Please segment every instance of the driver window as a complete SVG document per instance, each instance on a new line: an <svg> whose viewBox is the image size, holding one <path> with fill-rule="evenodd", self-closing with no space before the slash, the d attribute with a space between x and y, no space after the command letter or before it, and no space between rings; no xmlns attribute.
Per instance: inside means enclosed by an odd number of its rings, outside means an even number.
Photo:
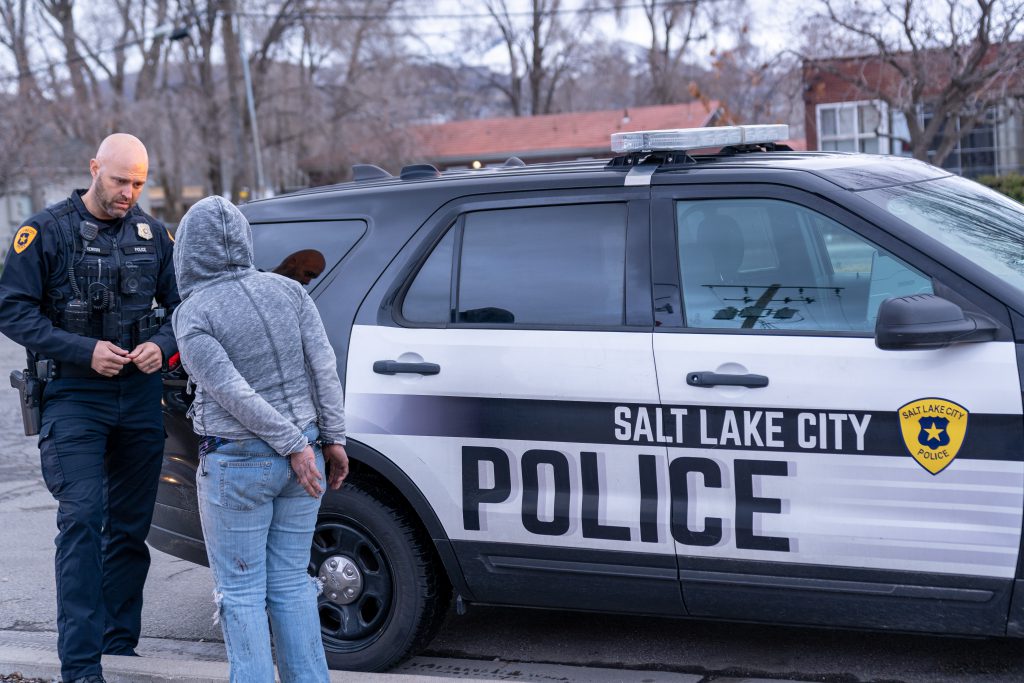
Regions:
<svg viewBox="0 0 1024 683"><path fill-rule="evenodd" d="M872 333L879 304L886 298L933 291L929 278L832 219L797 204L772 199L680 200L676 206L678 247L686 326L695 328L855 332Z"/></svg>

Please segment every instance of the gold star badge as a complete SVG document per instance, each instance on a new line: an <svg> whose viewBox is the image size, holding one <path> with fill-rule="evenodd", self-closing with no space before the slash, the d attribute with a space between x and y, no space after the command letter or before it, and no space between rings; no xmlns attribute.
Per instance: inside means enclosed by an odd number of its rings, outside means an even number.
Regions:
<svg viewBox="0 0 1024 683"><path fill-rule="evenodd" d="M939 441L943 430L942 428L938 427L933 424L933 426L924 430L928 435L928 441L933 441L931 440Z"/></svg>

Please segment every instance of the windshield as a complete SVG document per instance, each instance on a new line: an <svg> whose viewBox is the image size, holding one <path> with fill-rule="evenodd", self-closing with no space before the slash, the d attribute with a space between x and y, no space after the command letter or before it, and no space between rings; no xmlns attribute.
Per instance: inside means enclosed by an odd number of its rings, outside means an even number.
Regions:
<svg viewBox="0 0 1024 683"><path fill-rule="evenodd" d="M1024 205L981 185L957 176L949 176L940 179L892 187L862 191L862 195L896 217L940 241L989 272L1024 292Z"/></svg>

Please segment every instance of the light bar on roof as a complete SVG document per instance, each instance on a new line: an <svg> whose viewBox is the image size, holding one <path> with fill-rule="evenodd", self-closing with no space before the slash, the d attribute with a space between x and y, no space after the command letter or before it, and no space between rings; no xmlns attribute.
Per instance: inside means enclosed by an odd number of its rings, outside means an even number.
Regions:
<svg viewBox="0 0 1024 683"><path fill-rule="evenodd" d="M772 124L770 125L749 125L678 129L616 133L611 135L611 148L613 152L620 153L662 151L683 151L711 147L778 142L789 138L788 124Z"/></svg>

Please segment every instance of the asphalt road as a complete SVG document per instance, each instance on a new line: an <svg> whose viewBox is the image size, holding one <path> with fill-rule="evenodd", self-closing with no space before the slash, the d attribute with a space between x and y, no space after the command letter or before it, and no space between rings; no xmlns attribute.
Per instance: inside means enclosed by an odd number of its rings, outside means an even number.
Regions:
<svg viewBox="0 0 1024 683"><path fill-rule="evenodd" d="M429 647L427 656L640 669L698 674L708 680L740 676L826 681L839 683L904 681L908 683L975 681L1017 683L1024 679L1024 642L1015 640L981 640L786 628L768 626L471 606L466 616L451 614L439 635ZM52 569L55 504L39 477L35 438L24 438L14 390L0 388L0 623L0 630L55 632L55 607ZM145 598L144 633L148 637L197 641L221 641L219 627L213 626L210 571L156 551ZM0 336L0 370L6 373L23 365L22 351L7 339ZM423 659L412 662L411 670L437 663Z"/></svg>

